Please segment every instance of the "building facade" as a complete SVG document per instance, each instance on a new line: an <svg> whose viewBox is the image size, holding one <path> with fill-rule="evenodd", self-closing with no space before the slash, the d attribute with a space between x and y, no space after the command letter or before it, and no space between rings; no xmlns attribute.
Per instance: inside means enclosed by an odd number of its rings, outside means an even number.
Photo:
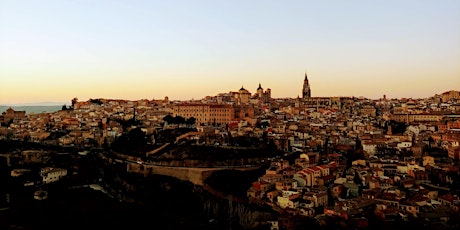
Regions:
<svg viewBox="0 0 460 230"><path fill-rule="evenodd" d="M234 119L235 115L235 111L233 105L219 104L206 104L196 103L192 104L182 103L184 104L173 105L173 116L179 116L183 117L187 119L193 117L195 118L197 123L202 123L207 124L218 123L225 124L229 122Z"/></svg>

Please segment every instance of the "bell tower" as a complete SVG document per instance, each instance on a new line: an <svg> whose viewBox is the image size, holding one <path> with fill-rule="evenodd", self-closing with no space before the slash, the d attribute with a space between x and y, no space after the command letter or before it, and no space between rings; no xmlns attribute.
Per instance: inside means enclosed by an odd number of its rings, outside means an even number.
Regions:
<svg viewBox="0 0 460 230"><path fill-rule="evenodd" d="M311 96L311 91L307 75L306 71L305 74L305 76L303 86L302 93L302 97L303 99L310 98Z"/></svg>

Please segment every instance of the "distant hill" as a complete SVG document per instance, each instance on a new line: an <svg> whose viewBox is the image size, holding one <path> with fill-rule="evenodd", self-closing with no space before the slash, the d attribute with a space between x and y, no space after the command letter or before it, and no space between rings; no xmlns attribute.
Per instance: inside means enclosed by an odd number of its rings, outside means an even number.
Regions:
<svg viewBox="0 0 460 230"><path fill-rule="evenodd" d="M52 113L58 111L62 109L62 105L52 105L28 106L16 106L0 105L0 113L2 113L6 111L10 107L16 111L26 111L26 114L30 114L47 113Z"/></svg>

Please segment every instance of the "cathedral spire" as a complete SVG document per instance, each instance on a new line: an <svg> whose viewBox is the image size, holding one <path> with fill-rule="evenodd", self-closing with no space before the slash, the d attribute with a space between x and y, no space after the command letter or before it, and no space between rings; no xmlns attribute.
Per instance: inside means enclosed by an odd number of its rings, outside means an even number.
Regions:
<svg viewBox="0 0 460 230"><path fill-rule="evenodd" d="M310 98L311 96L311 92L309 83L307 75L307 73L305 70L305 75L302 91L302 98Z"/></svg>

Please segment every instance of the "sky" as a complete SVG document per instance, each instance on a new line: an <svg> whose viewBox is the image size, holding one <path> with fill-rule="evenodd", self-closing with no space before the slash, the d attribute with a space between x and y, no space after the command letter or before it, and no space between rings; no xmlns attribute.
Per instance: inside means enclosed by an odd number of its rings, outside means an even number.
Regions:
<svg viewBox="0 0 460 230"><path fill-rule="evenodd" d="M73 97L81 101L98 98L135 100L150 99L190 100L236 91L243 87L254 94L259 84L265 89L271 88L272 98L294 98L301 95L304 76L308 75L312 97L353 96L371 98L425 98L451 90L460 90L460 0L449 0L360 1L258 0L207 1L197 0L172 1L138 0L0 0L0 104L15 105L27 103L53 102L70 104Z"/></svg>

